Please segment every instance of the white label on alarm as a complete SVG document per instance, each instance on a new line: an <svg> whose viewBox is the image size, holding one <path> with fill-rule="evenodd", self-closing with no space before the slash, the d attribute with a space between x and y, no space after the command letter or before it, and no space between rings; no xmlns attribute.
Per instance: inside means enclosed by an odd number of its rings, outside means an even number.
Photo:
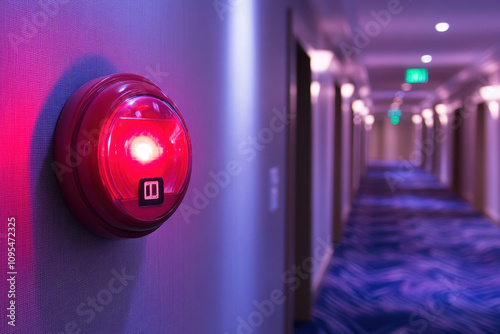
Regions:
<svg viewBox="0 0 500 334"><path fill-rule="evenodd" d="M159 198L159 181L147 181L145 182L144 183L144 199L147 200L154 200Z"/></svg>

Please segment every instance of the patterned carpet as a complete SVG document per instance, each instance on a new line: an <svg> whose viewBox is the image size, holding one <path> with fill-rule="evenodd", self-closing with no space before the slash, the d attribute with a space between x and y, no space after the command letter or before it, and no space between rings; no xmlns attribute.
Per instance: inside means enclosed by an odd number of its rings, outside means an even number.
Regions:
<svg viewBox="0 0 500 334"><path fill-rule="evenodd" d="M295 334L364 333L376 334L435 333L500 333L500 228L474 210L457 196L439 183L435 177L420 170L409 171L396 165L378 163L371 166L361 183L360 189L355 199L342 244L335 251L335 255L314 308L313 321L296 325Z"/></svg>

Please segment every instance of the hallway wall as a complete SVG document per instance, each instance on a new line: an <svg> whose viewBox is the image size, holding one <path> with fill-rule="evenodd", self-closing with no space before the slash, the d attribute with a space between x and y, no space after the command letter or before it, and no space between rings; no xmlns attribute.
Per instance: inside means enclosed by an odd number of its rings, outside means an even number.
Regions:
<svg viewBox="0 0 500 334"><path fill-rule="evenodd" d="M498 204L500 201L500 177L498 173L500 169L499 154L500 150L499 143L500 138L499 135L499 131L500 131L498 118L493 118L488 108L486 114L486 153L487 151L486 160L486 178L488 181L486 184L487 189L485 199L486 200L485 209L488 216L498 222L500 221L500 207Z"/></svg>
<svg viewBox="0 0 500 334"><path fill-rule="evenodd" d="M460 99L454 104L462 107L458 109L461 116L455 124L454 119L454 108L450 108L448 115L449 119L440 140L436 139L439 155L437 165L441 167L435 172L443 184L455 187L453 183L454 174L457 170L453 165L455 159L453 150L458 149L458 192L468 202L475 204L476 208L497 222L500 222L500 208L498 204L500 199L499 174L499 160L498 156L499 146L499 120L493 116L486 103L484 112L480 104L485 102L479 100L475 92L479 87L468 87L459 92ZM479 160L478 153L480 149L484 149L484 161ZM457 128L458 138L454 138L453 129ZM482 118L478 117L479 110L485 114ZM483 118L482 124L477 123ZM480 85L486 85L483 81ZM484 136L482 140L479 136Z"/></svg>
<svg viewBox="0 0 500 334"><path fill-rule="evenodd" d="M498 119L493 118L490 111L487 106L484 112L484 124L482 124L483 133L478 133L477 114L477 104L472 104L466 109L470 112L463 112L466 119L461 129L462 139L461 144L463 148L462 152L462 164L461 183L463 186L461 193L463 197L472 202L477 194L474 190L478 182L474 176L479 164L476 158L477 146L476 148L477 135L484 135L484 149L485 155L483 176L485 181L481 196L482 200L482 211L495 221L500 221L500 209L498 204L500 199L500 187L498 187L499 177L498 173L499 167L498 153L499 151L499 130Z"/></svg>
<svg viewBox="0 0 500 334"><path fill-rule="evenodd" d="M452 171L453 155L453 124L451 123L450 116L448 122L449 123L442 125L442 134L439 146L439 169L437 172L438 177L440 178L441 182L451 188L453 169Z"/></svg>
<svg viewBox="0 0 500 334"><path fill-rule="evenodd" d="M334 87L335 79L341 78L341 73L333 73L329 70L322 73L313 73L313 79L319 82L321 86L318 98L312 98L312 134L313 138L312 163L312 182L311 186L312 200L312 230L310 243L311 247L309 254L313 264L311 281L311 285L307 288L313 299L317 292L320 284L328 267L333 251L333 211L332 207L333 201L333 170L334 108L334 100L339 97L335 96ZM298 41L305 50L325 48L325 40L320 27L318 27L316 17L317 13L311 5L303 1L293 1L293 39ZM306 265L307 259L296 259L299 265ZM312 310L312 303L309 308Z"/></svg>
<svg viewBox="0 0 500 334"><path fill-rule="evenodd" d="M465 106L464 113L464 121L460 128L461 140L460 145L462 149L461 160L460 159L461 168L460 183L462 186L460 193L464 199L472 203L474 199L474 191L475 159L476 129L476 105L473 104Z"/></svg>
<svg viewBox="0 0 500 334"><path fill-rule="evenodd" d="M342 219L344 223L346 221L350 210L351 200L352 192L351 194L352 176L352 156L351 158L352 150L352 117L351 100L343 98L342 133L342 171Z"/></svg>
<svg viewBox="0 0 500 334"><path fill-rule="evenodd" d="M363 137L362 138L364 129L364 121L359 124L353 124L352 130L353 156L352 177L353 181L352 184L354 194L359 186L360 178L362 174L362 158L364 147L362 143Z"/></svg>
<svg viewBox="0 0 500 334"><path fill-rule="evenodd" d="M333 155L327 152L333 152L333 112L334 92L333 81L330 74L323 74L318 77L321 87L320 94L316 101L313 98L313 195L312 199L313 203L313 217L312 252L314 255L314 249L322 249L322 258L315 259L317 264L313 274L313 286L318 287L320 283L326 268L325 263L329 262L329 253L330 249L324 249L331 241L333 226L333 213L332 209L333 197Z"/></svg>
<svg viewBox="0 0 500 334"><path fill-rule="evenodd" d="M0 76L1 133L0 182L2 190L0 201L1 220L6 223L8 217L15 217L17 224L17 320L16 333L169 333L236 333L239 326L255 326L258 333L283 333L283 307L279 295L283 288L284 230L285 131L274 132L271 139L261 132L269 127L270 121L286 122L286 1L197 1L104 1L2 1L0 8L5 15L0 22L1 41ZM182 207L155 233L142 239L110 241L95 236L82 227L63 202L51 167L53 130L63 105L76 89L91 79L117 72L130 72L148 77L170 96L183 114L191 135L194 162L191 183ZM104 298L111 280L118 277L123 280L123 289L97 311L88 305L90 299ZM280 302L273 304L273 311L257 324L248 318L262 302L272 297ZM213 175L226 175L235 163L238 167L227 183L217 184ZM6 256L1 256L0 265L6 269ZM7 334L6 324L3 320L0 331ZM7 291L5 279L0 288Z"/></svg>

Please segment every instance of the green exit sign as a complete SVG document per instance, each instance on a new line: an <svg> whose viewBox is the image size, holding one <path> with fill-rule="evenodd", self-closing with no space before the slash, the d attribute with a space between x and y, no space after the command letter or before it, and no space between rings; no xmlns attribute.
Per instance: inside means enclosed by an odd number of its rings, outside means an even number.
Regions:
<svg viewBox="0 0 500 334"><path fill-rule="evenodd" d="M428 82L428 70L424 68L412 68L406 70L406 82L411 84L418 83L424 83Z"/></svg>

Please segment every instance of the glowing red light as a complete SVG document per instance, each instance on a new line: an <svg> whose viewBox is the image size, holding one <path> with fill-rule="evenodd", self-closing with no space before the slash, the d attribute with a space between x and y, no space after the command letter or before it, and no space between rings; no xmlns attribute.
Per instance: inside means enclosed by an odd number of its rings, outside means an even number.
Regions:
<svg viewBox="0 0 500 334"><path fill-rule="evenodd" d="M140 96L129 99L116 108L114 117L110 118L105 131L108 135L103 138L103 142L100 164L103 180L115 198L125 200L137 197L137 189L140 179L145 178L161 177L164 181L164 191L165 195L178 193L183 187L188 172L189 152L187 135L180 120L171 107L165 102L149 96Z"/></svg>
<svg viewBox="0 0 500 334"><path fill-rule="evenodd" d="M141 135L132 139L130 145L130 153L132 158L144 164L152 161L157 159L161 156L163 152L163 148L158 146L152 138L148 136Z"/></svg>

